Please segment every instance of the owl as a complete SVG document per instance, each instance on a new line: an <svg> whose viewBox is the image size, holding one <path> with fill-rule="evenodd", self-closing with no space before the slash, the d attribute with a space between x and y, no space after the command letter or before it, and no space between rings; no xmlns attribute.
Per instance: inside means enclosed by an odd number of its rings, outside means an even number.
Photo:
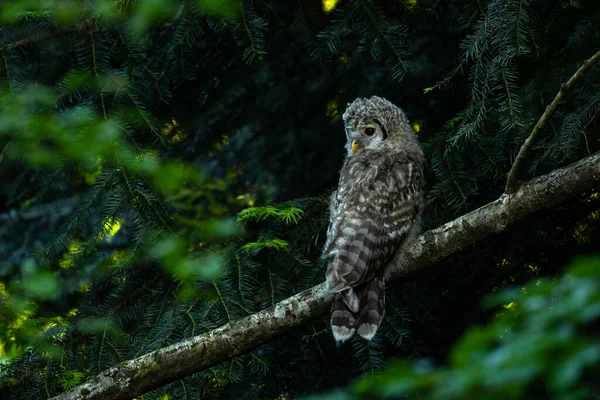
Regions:
<svg viewBox="0 0 600 400"><path fill-rule="evenodd" d="M347 154L341 170L338 188L332 195L330 210L330 219L323 255L327 263L326 276L326 290L336 294L331 313L331 325L334 338L339 345L352 337L356 331L363 339L372 340L384 316L384 267L418 229L418 223L423 205L421 191L423 152L408 120L402 110L384 98L374 96L369 98L358 98L348 106L343 116L347 140L346 145Z"/></svg>

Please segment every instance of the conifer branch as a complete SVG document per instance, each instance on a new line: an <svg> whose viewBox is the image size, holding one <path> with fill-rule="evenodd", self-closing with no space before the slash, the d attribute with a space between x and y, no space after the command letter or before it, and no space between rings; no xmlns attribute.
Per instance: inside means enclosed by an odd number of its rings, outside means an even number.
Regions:
<svg viewBox="0 0 600 400"><path fill-rule="evenodd" d="M10 142L6 143L0 152L0 164L1 164L4 158L4 156L8 148L9 148Z"/></svg>
<svg viewBox="0 0 600 400"><path fill-rule="evenodd" d="M582 65L567 82L562 84L559 91L552 102L548 106L534 127L532 131L521 147L509 172L507 178L507 182L505 188L505 193L509 194L518 189L517 179L517 175L521 166L528 155L541 130L565 95L573 86L576 81L592 66L600 59L600 50L590 58L584 61Z"/></svg>
<svg viewBox="0 0 600 400"><path fill-rule="evenodd" d="M405 74L408 70L398 51L389 39L380 28L378 23L372 14L372 13L364 3L363 1L360 1L361 6L362 6L372 23L373 28L377 31L378 34L385 42L392 51L397 59Z"/></svg>
<svg viewBox="0 0 600 400"><path fill-rule="evenodd" d="M54 398L56 400L129 399L169 383L249 352L258 346L270 341L311 320L325 316L330 308L332 296L324 290L324 284L320 284L282 301L269 308L203 334L124 362L99 374L86 383ZM390 268L391 280L409 275L435 263L493 234L506 230L509 225L531 214L554 206L600 186L600 152L567 167L559 169L525 183L515 193L510 195L510 214L509 209L509 196L505 194L495 201L425 233L415 240L399 255L392 261Z"/></svg>
<svg viewBox="0 0 600 400"><path fill-rule="evenodd" d="M0 46L0 53L4 54L9 51L47 40L65 36L71 33L81 31L87 28L88 24L96 22L96 18L90 18L80 23L65 27L58 30L46 32L38 32L27 38L17 40L2 46Z"/></svg>
<svg viewBox="0 0 600 400"><path fill-rule="evenodd" d="M0 53L5 53L8 51L12 50L35 43L52 38L56 36L54 33L36 33L32 37L18 40L3 46L0 46Z"/></svg>
<svg viewBox="0 0 600 400"><path fill-rule="evenodd" d="M54 219L59 219L69 215L73 212L78 202L78 200L74 198L67 198L35 206L32 207L23 211L19 211L13 209L6 213L0 213L0 221L8 221L29 220L41 218L46 216L50 216Z"/></svg>
<svg viewBox="0 0 600 400"><path fill-rule="evenodd" d="M252 54L252 58L256 57L258 54L258 52L255 45L254 40L250 31L245 13L244 9L244 5L242 1L240 0L239 3L241 15L241 18L247 34L250 43Z"/></svg>

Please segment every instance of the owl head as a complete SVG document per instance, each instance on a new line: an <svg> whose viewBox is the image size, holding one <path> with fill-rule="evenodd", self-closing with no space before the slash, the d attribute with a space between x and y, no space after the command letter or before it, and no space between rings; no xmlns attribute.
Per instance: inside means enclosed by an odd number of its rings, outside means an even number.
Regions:
<svg viewBox="0 0 600 400"><path fill-rule="evenodd" d="M346 148L349 156L368 148L375 148L380 146L385 142L397 142L411 138L414 134L411 126L407 118L402 110L386 99L377 96L373 96L369 98L358 98L348 105L343 117L347 139Z"/></svg>

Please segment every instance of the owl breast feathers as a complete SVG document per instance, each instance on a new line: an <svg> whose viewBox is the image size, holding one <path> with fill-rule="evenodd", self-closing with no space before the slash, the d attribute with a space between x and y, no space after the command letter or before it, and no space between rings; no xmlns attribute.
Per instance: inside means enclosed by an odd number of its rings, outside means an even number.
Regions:
<svg viewBox="0 0 600 400"><path fill-rule="evenodd" d="M384 268L394 255L417 229L422 207L421 187L423 154L418 141L404 113L392 103L382 98L374 96L367 99L359 98L349 105L343 116L347 139L347 156L341 170L338 188L332 197L330 209L330 222L323 254L327 261L326 289L336 294L331 316L331 324L334 337L338 343L351 338L356 331L367 340L372 339L381 323L384 313Z"/></svg>

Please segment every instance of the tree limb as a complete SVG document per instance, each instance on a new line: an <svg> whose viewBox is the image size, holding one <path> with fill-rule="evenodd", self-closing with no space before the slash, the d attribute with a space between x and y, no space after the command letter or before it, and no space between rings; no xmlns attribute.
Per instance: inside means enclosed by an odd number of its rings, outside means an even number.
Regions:
<svg viewBox="0 0 600 400"><path fill-rule="evenodd" d="M562 84L559 91L552 102L546 108L544 112L534 127L532 131L521 147L509 172L507 178L505 193L509 194L518 188L517 181L517 175L522 164L527 157L539 133L566 93L570 90L576 81L594 64L600 59L600 50L590 58L584 61L582 65L567 82Z"/></svg>
<svg viewBox="0 0 600 400"><path fill-rule="evenodd" d="M325 316L330 308L332 296L325 292L323 283L284 300L268 309L230 323L206 333L144 355L111 368L67 392L54 398L55 400L94 399L110 400L134 398L148 391L246 353L257 347L278 337L310 320ZM578 162L527 182L515 193L510 195L510 213L507 193L502 195L499 199L428 232L415 239L401 256L397 255L391 264L391 278L394 279L411 274L441 260L449 255L475 243L494 233L504 231L508 225L538 211L552 207L566 200L574 198L600 185L600 152Z"/></svg>
<svg viewBox="0 0 600 400"><path fill-rule="evenodd" d="M79 200L74 198L67 198L63 199L57 200L48 203L37 205L23 211L18 211L12 208L9 212L0 214L0 221L10 221L29 220L36 219L47 216L51 216L52 219L60 219L72 213L76 206ZM8 222L2 222L6 224Z"/></svg>
<svg viewBox="0 0 600 400"><path fill-rule="evenodd" d="M90 21L95 21L95 18L90 18L81 23L70 26L57 30L46 32L38 32L34 33L31 37L26 38L17 40L4 46L0 46L0 53L4 54L9 51L33 44L39 42L58 37L64 36L73 32L79 31L86 28L86 24Z"/></svg>

